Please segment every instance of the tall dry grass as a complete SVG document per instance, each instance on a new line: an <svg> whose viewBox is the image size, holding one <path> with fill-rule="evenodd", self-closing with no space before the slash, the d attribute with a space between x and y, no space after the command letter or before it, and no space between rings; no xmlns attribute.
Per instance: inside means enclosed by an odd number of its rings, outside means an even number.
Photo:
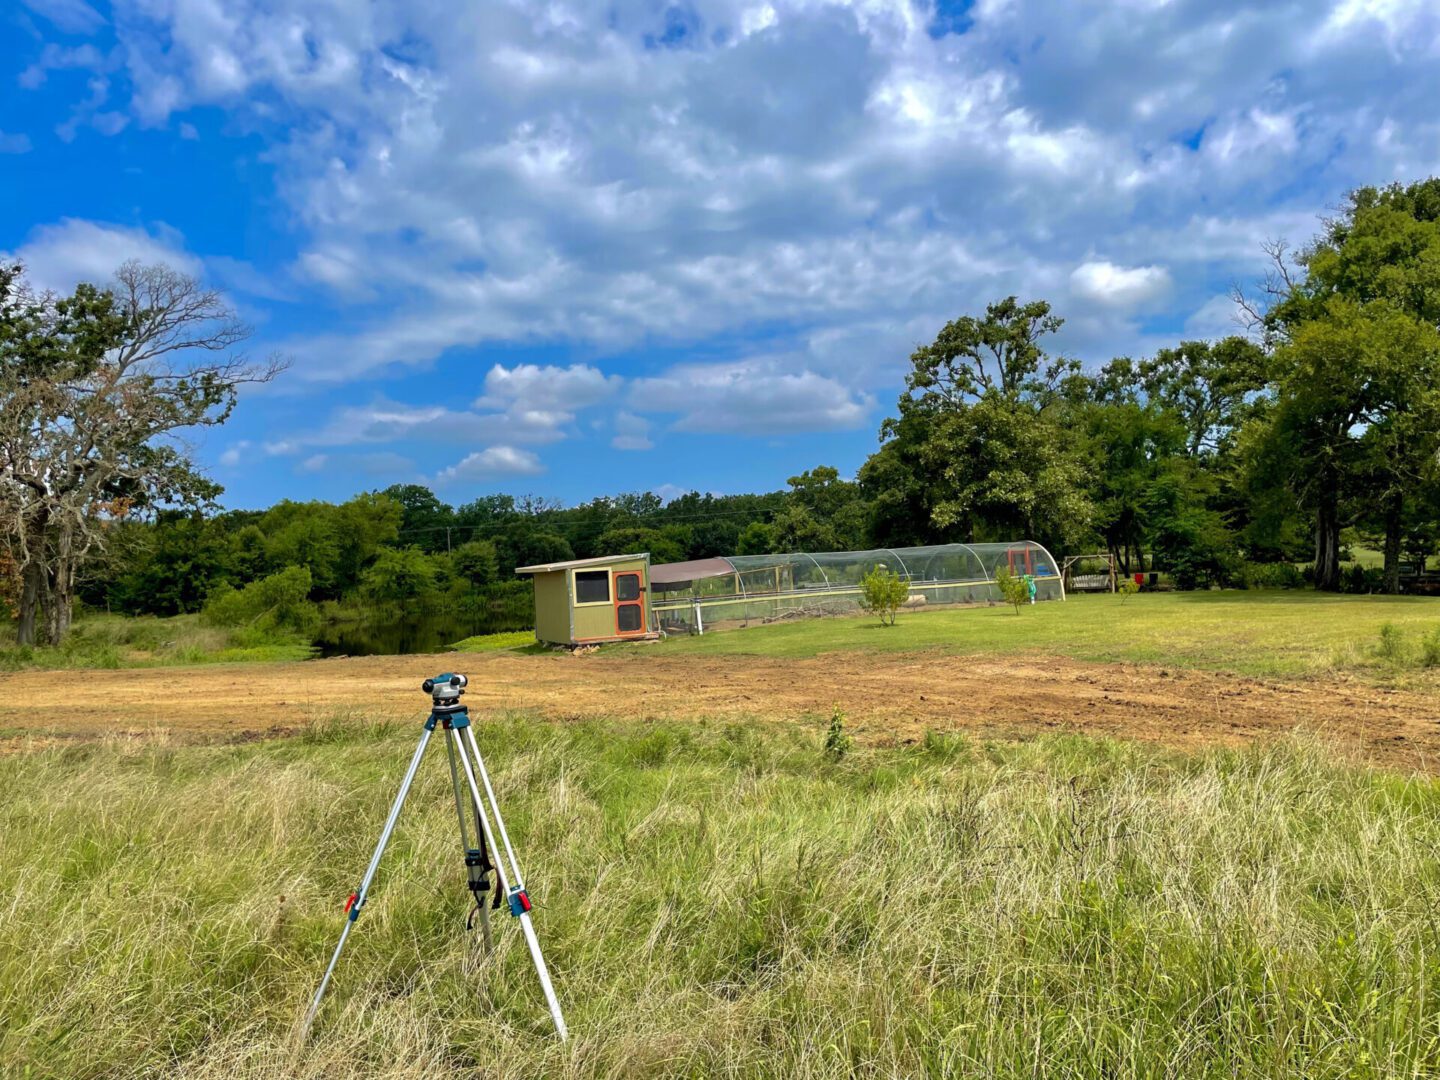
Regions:
<svg viewBox="0 0 1440 1080"><path fill-rule="evenodd" d="M1439 791L1432 780L1365 771L1302 739L1268 749L1189 756L1072 736L989 746L939 735L914 748L825 757L821 728L541 723L518 716L479 727L537 905L536 919L574 1035L568 1047L554 1041L522 940L506 918L496 955L483 959L463 930L466 900L444 761L428 761L308 1047L290 1041L341 925L340 908L362 870L419 726L338 720L291 739L247 746L181 747L151 740L84 745L0 759L0 1068L8 1074L63 1077L166 1076L786 1077L913 1076L1425 1076L1440 1070Z"/></svg>

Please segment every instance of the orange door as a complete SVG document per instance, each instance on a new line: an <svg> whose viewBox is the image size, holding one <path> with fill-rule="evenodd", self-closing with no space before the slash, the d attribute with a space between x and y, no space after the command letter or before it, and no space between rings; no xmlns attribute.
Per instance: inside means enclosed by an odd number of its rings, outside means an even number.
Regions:
<svg viewBox="0 0 1440 1080"><path fill-rule="evenodd" d="M644 595L639 571L616 572L613 576L613 594L615 598L616 634L621 637L645 635L647 628Z"/></svg>

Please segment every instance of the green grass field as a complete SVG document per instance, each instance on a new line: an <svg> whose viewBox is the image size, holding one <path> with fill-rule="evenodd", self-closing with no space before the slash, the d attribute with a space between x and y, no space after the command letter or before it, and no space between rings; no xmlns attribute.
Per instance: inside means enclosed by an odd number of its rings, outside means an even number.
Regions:
<svg viewBox="0 0 1440 1080"><path fill-rule="evenodd" d="M267 634L205 625L196 613L162 618L88 613L81 616L60 646L15 646L13 623L0 624L0 672L30 668L53 669L107 669L235 662L265 662L306 659L314 653L309 644L289 634Z"/></svg>
<svg viewBox="0 0 1440 1080"><path fill-rule="evenodd" d="M843 650L907 650L935 648L958 654L1048 654L1095 661L1123 661L1209 668L1253 675L1302 675L1319 671L1365 669L1383 672L1420 664L1425 636L1440 633L1440 598L1330 595L1298 590L1139 594L1122 603L1118 596L1089 594L1026 607L954 608L902 612L894 627L881 627L874 618L858 617L798 620L686 638L668 638L663 647L667 652L802 657ZM1375 655L1382 625L1393 624L1401 636L1401 654L1392 658Z"/></svg>
<svg viewBox="0 0 1440 1080"><path fill-rule="evenodd" d="M341 927L341 906L360 875L418 731L349 717L284 740L240 746L171 746L154 740L87 744L0 760L0 1074L67 1078L144 1076L797 1077L905 1076L1314 1077L1427 1076L1440 1072L1440 785L1351 767L1308 742L1194 756L1072 736L992 745L938 737L910 750L857 750L838 762L826 757L819 729L708 725L556 724L517 716L480 730L538 908L536 919L574 1035L567 1048L555 1043L521 938L506 918L497 955L480 960L463 931L466 903L443 753L428 760L308 1049L289 1041Z"/></svg>

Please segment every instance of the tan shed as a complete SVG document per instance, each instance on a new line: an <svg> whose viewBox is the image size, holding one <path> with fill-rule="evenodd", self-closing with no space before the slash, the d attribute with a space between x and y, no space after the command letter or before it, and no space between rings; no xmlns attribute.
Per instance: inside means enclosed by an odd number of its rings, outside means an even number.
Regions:
<svg viewBox="0 0 1440 1080"><path fill-rule="evenodd" d="M656 637L650 605L649 554L641 553L550 563L516 568L515 573L533 577L534 585L536 637L540 642L575 645Z"/></svg>

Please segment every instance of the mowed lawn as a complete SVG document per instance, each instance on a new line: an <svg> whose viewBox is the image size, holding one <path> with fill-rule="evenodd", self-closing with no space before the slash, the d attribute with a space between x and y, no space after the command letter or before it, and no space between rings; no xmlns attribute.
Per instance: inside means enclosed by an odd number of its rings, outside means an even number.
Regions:
<svg viewBox="0 0 1440 1080"><path fill-rule="evenodd" d="M1440 598L1331 595L1298 590L1141 593L1123 602L1119 596L1088 594L1023 607L1017 616L1012 606L903 611L894 627L884 627L869 616L794 620L665 641L663 649L679 653L734 654L801 657L846 650L911 650L935 648L958 654L1050 654L1095 661L1121 661L1210 668L1252 675L1294 675L1330 670L1390 671L1420 665L1425 635L1440 634ZM1384 625L1393 625L1399 651L1394 657L1378 654Z"/></svg>

